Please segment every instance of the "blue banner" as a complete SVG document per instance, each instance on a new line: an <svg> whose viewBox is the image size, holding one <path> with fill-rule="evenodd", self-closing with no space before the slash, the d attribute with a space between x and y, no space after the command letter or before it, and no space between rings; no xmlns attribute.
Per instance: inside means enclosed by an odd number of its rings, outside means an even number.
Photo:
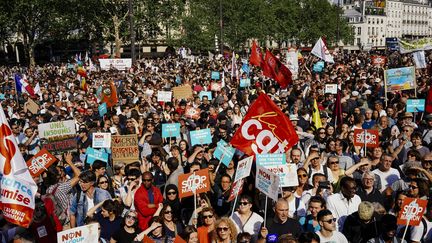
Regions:
<svg viewBox="0 0 432 243"><path fill-rule="evenodd" d="M102 103L102 104L98 106L98 109L100 117L103 117L107 112L107 105L106 103Z"/></svg>
<svg viewBox="0 0 432 243"><path fill-rule="evenodd" d="M220 140L217 144L217 146L214 152L214 154L215 158L219 159L221 163L222 163L226 166L228 166L234 155L235 151L235 149L226 142L224 140Z"/></svg>
<svg viewBox="0 0 432 243"><path fill-rule="evenodd" d="M248 78L244 79L240 79L240 87L245 88L245 87L249 87L251 84L251 80Z"/></svg>
<svg viewBox="0 0 432 243"><path fill-rule="evenodd" d="M215 80L219 80L220 78L220 72L216 71L212 71L211 74L211 79Z"/></svg>
<svg viewBox="0 0 432 243"><path fill-rule="evenodd" d="M180 137L180 123L163 123L162 126L162 138L175 137Z"/></svg>
<svg viewBox="0 0 432 243"><path fill-rule="evenodd" d="M210 91L201 91L199 94L200 100L202 100L203 96L207 96L208 98L208 100L212 100L212 92Z"/></svg>
<svg viewBox="0 0 432 243"><path fill-rule="evenodd" d="M199 144L203 145L205 144L209 144L212 142L212 138L211 133L209 128L205 129L195 130L190 132L191 144L193 146Z"/></svg>
<svg viewBox="0 0 432 243"><path fill-rule="evenodd" d="M91 165L97 160L100 160L105 162L108 163L108 153L106 153L100 150L94 149L90 147L89 147L86 149L87 163Z"/></svg>
<svg viewBox="0 0 432 243"><path fill-rule="evenodd" d="M313 71L316 72L322 72L324 68L324 61L318 61L313 67Z"/></svg>
<svg viewBox="0 0 432 243"><path fill-rule="evenodd" d="M407 100L406 111L409 112L424 112L425 108L425 99L409 99Z"/></svg>
<svg viewBox="0 0 432 243"><path fill-rule="evenodd" d="M274 166L279 165L286 164L286 154L284 153L275 153L271 154L257 154L256 157L256 161L258 165L266 167L267 166Z"/></svg>

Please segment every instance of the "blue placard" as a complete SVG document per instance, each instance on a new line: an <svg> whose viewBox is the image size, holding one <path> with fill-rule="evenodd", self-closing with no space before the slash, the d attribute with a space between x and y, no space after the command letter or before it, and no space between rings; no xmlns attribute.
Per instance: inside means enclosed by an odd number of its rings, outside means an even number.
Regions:
<svg viewBox="0 0 432 243"><path fill-rule="evenodd" d="M199 144L203 145L206 144L210 144L212 141L212 137L210 131L210 129L206 129L195 130L190 132L191 144L193 146Z"/></svg>
<svg viewBox="0 0 432 243"><path fill-rule="evenodd" d="M219 80L220 78L220 72L216 71L212 71L211 74L211 79L215 80Z"/></svg>
<svg viewBox="0 0 432 243"><path fill-rule="evenodd" d="M0 94L0 100L5 100L5 94Z"/></svg>
<svg viewBox="0 0 432 243"><path fill-rule="evenodd" d="M162 138L175 137L180 137L180 123L166 123L162 124Z"/></svg>
<svg viewBox="0 0 432 243"><path fill-rule="evenodd" d="M217 146L214 152L214 154L215 158L219 159L224 165L228 166L233 157L235 152L235 148L232 147L227 143L223 140L220 140L217 144Z"/></svg>
<svg viewBox="0 0 432 243"><path fill-rule="evenodd" d="M208 100L212 100L212 92L210 91L201 91L199 94L200 100L202 100L203 96L207 96L208 98Z"/></svg>
<svg viewBox="0 0 432 243"><path fill-rule="evenodd" d="M107 105L108 104L104 103L100 105L99 104L98 109L100 117L103 117L107 112Z"/></svg>
<svg viewBox="0 0 432 243"><path fill-rule="evenodd" d="M249 87L251 84L251 80L248 78L244 79L240 79L240 87L245 88L245 87Z"/></svg>
<svg viewBox="0 0 432 243"><path fill-rule="evenodd" d="M407 100L406 111L409 112L424 112L425 108L425 99L409 99Z"/></svg>
<svg viewBox="0 0 432 243"><path fill-rule="evenodd" d="M87 163L91 165L95 162L93 161L99 160L103 161L107 163L108 163L108 153L106 153L100 150L94 149L90 147L89 146L86 150L87 159Z"/></svg>
<svg viewBox="0 0 432 243"><path fill-rule="evenodd" d="M256 157L256 161L258 165L266 167L267 166L272 166L281 165L286 163L286 154L284 153L275 153L271 154L257 154Z"/></svg>
<svg viewBox="0 0 432 243"><path fill-rule="evenodd" d="M318 61L313 67L313 71L316 72L322 72L324 68L324 61Z"/></svg>

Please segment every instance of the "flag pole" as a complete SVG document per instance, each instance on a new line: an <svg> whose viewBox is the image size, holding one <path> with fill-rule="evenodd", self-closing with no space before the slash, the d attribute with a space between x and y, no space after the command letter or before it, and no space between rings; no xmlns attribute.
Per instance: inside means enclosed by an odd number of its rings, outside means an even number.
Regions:
<svg viewBox="0 0 432 243"><path fill-rule="evenodd" d="M265 201L265 205L264 220L264 227L266 227L266 223L267 209L268 200L268 196L266 195Z"/></svg>

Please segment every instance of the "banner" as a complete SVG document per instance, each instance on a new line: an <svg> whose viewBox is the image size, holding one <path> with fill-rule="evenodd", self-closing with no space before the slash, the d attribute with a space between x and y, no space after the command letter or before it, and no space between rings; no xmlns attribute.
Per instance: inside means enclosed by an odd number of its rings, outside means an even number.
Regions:
<svg viewBox="0 0 432 243"><path fill-rule="evenodd" d="M8 222L27 228L32 221L35 204L35 195L38 188L30 174L26 163L17 145L16 139L8 123L5 115L3 109L0 109L0 174L1 186L0 209L2 210L3 216Z"/></svg>
<svg viewBox="0 0 432 243"><path fill-rule="evenodd" d="M403 201L401 208L402 209L398 216L397 220L397 224L399 225L403 225L418 226L420 223L423 216L427 209L427 200L406 197Z"/></svg>
<svg viewBox="0 0 432 243"><path fill-rule="evenodd" d="M79 227L77 227L59 232L57 234L57 242L60 243L66 243L87 242L99 242L99 223L94 223L86 225Z"/></svg>
<svg viewBox="0 0 432 243"><path fill-rule="evenodd" d="M179 197L180 199L186 197L192 196L195 192L197 194L206 192L210 190L209 170L210 169L206 168L192 173L179 175L178 179Z"/></svg>
<svg viewBox="0 0 432 243"><path fill-rule="evenodd" d="M93 133L92 136L92 147L95 148L110 148L111 146L111 133Z"/></svg>
<svg viewBox="0 0 432 243"><path fill-rule="evenodd" d="M240 87L243 88L249 87L251 84L251 80L248 78L244 79L240 79Z"/></svg>
<svg viewBox="0 0 432 243"><path fill-rule="evenodd" d="M263 56L261 50L261 49L257 44L255 40L253 40L252 43L251 49L251 53L249 63L252 65L257 66L261 66L263 62Z"/></svg>
<svg viewBox="0 0 432 243"><path fill-rule="evenodd" d="M215 158L219 159L221 163L222 163L226 166L228 166L233 157L235 152L235 148L231 147L226 141L222 140L220 140L217 144L217 146L213 154Z"/></svg>
<svg viewBox="0 0 432 243"><path fill-rule="evenodd" d="M402 68L397 68L393 69L385 70L385 74L386 92L391 92L395 91L404 90L414 89L415 87L415 83L416 79L415 74L415 68L413 67L406 67Z"/></svg>
<svg viewBox="0 0 432 243"><path fill-rule="evenodd" d="M424 112L425 110L425 99L408 99L407 102L406 107L406 111L409 112Z"/></svg>
<svg viewBox="0 0 432 243"><path fill-rule="evenodd" d="M233 200L239 195L242 193L243 186L244 182L244 180L237 180L239 181L234 181L234 183L233 183L230 191L230 195L227 201L227 202L231 202Z"/></svg>
<svg viewBox="0 0 432 243"><path fill-rule="evenodd" d="M366 147L370 147L374 148L379 146L379 131L374 129L355 129L354 132L354 145L357 146L365 146L365 138L366 140Z"/></svg>
<svg viewBox="0 0 432 243"><path fill-rule="evenodd" d="M282 88L286 88L292 81L292 75L289 69L283 64L268 50L267 49L265 59L261 66L263 73L264 76L271 78L278 82L278 83L281 87Z"/></svg>
<svg viewBox="0 0 432 243"><path fill-rule="evenodd" d="M316 43L313 48L311 52L314 55L325 61L325 62L334 63L334 61L333 57L328 50L328 49L323 39L321 37Z"/></svg>
<svg viewBox="0 0 432 243"><path fill-rule="evenodd" d="M381 56L376 55L372 56L371 57L371 61L373 66L375 66L384 67L386 63L387 59L385 56Z"/></svg>
<svg viewBox="0 0 432 243"><path fill-rule="evenodd" d="M337 94L338 86L337 84L326 84L325 87L325 93L336 94Z"/></svg>
<svg viewBox="0 0 432 243"><path fill-rule="evenodd" d="M212 92L210 91L202 91L199 93L199 97L201 101L203 98L203 96L207 96L208 100L210 100L211 102L212 98Z"/></svg>
<svg viewBox="0 0 432 243"><path fill-rule="evenodd" d="M107 112L107 104L105 103L103 103L99 105L98 108L98 112L100 117L103 117Z"/></svg>
<svg viewBox="0 0 432 243"><path fill-rule="evenodd" d="M256 180L256 185L255 183L256 188L269 197L275 201L277 201L278 197L279 187L279 176L278 176L261 166L257 165Z"/></svg>
<svg viewBox="0 0 432 243"><path fill-rule="evenodd" d="M29 169L29 171L32 177L34 177L38 176L48 169L51 165L57 161L57 158L51 154L45 149L42 149L30 159L27 161L27 165Z"/></svg>
<svg viewBox="0 0 432 243"><path fill-rule="evenodd" d="M139 160L138 138L136 134L131 134L133 135L116 135L112 136L112 158L114 162L122 162L129 163L134 162Z"/></svg>
<svg viewBox="0 0 432 243"><path fill-rule="evenodd" d="M280 182L279 186L282 187L294 186L298 186L297 169L295 164L286 164L286 153L276 153L274 154L257 154L256 159L257 165L262 166L273 173L279 176Z"/></svg>
<svg viewBox="0 0 432 243"><path fill-rule="evenodd" d="M323 71L323 70L325 66L325 65L324 61L319 61L313 65L313 71L318 73Z"/></svg>
<svg viewBox="0 0 432 243"><path fill-rule="evenodd" d="M106 71L111 69L112 68L119 70L123 70L125 71L131 68L132 66L132 59L130 58L122 58L120 59L99 59L100 65L101 70L102 70Z"/></svg>
<svg viewBox="0 0 432 243"><path fill-rule="evenodd" d="M423 51L418 51L413 53L412 53L415 64L417 69L422 69L427 67L425 56L425 52Z"/></svg>
<svg viewBox="0 0 432 243"><path fill-rule="evenodd" d="M294 79L296 79L298 74L299 68L298 56L298 52L294 49L292 49L286 53L287 66L288 68L291 72Z"/></svg>
<svg viewBox="0 0 432 243"><path fill-rule="evenodd" d="M214 80L219 80L220 78L220 72L216 71L212 71L211 74L211 79Z"/></svg>
<svg viewBox="0 0 432 243"><path fill-rule="evenodd" d="M190 130L191 146L193 146L197 144L203 145L205 144L209 144L212 142L212 138L211 134L210 129L206 128L208 129L203 129L191 131Z"/></svg>
<svg viewBox="0 0 432 243"><path fill-rule="evenodd" d="M432 49L432 38L424 38L420 39L411 41L405 41L400 39L398 40L399 44L400 52L403 54L409 53L417 51L421 51L430 50Z"/></svg>
<svg viewBox="0 0 432 243"><path fill-rule="evenodd" d="M250 156L252 155L264 153L285 153L290 148L296 144L299 140L298 136L291 122L288 118L266 94L261 93L257 100L251 105L248 112L244 118L241 125L234 135L230 143L235 147Z"/></svg>
<svg viewBox="0 0 432 243"><path fill-rule="evenodd" d="M172 92L170 91L158 91L157 96L157 101L160 102L171 102L172 98Z"/></svg>
<svg viewBox="0 0 432 243"><path fill-rule="evenodd" d="M200 114L201 110L199 108L195 108L191 106L189 106L186 108L185 115L188 118L194 119L198 119L200 118Z"/></svg>
<svg viewBox="0 0 432 243"><path fill-rule="evenodd" d="M193 96L193 94L191 86L186 84L187 85L178 86L173 88L173 94L175 99L187 99Z"/></svg>
<svg viewBox="0 0 432 243"><path fill-rule="evenodd" d="M237 181L242 179L245 178L250 175L251 168L253 163L253 160L254 156L251 156L239 161L237 165L237 169L235 175L234 181Z"/></svg>
<svg viewBox="0 0 432 243"><path fill-rule="evenodd" d="M54 152L69 150L77 148L76 133L76 128L74 120L66 120L68 121L63 121L47 123L40 124L38 125L39 137L41 138L42 142L44 148L51 152L56 151Z"/></svg>
<svg viewBox="0 0 432 243"><path fill-rule="evenodd" d="M108 153L101 151L103 150L93 149L95 148L88 147L86 150L86 162L90 165L91 165L95 162L93 161L99 160L108 163L108 157L109 157Z"/></svg>
<svg viewBox="0 0 432 243"><path fill-rule="evenodd" d="M180 123L163 123L162 126L162 138L175 137L180 137Z"/></svg>

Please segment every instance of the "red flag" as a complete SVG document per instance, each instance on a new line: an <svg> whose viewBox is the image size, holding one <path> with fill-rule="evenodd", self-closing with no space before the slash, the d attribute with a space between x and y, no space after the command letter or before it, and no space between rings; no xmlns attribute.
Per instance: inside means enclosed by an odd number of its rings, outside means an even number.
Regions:
<svg viewBox="0 0 432 243"><path fill-rule="evenodd" d="M113 82L111 82L109 87L105 87L102 91L102 103L106 103L107 105L107 107L111 107L115 106L118 102L117 91L115 86Z"/></svg>
<svg viewBox="0 0 432 243"><path fill-rule="evenodd" d="M257 44L255 40L253 40L251 50L251 54L249 62L252 65L257 66L261 66L263 62L263 57L261 51L261 49Z"/></svg>
<svg viewBox="0 0 432 243"><path fill-rule="evenodd" d="M342 125L343 121L342 123L343 116L342 118L342 110L341 101L340 92L338 88L334 109L334 114L335 126Z"/></svg>
<svg viewBox="0 0 432 243"><path fill-rule="evenodd" d="M283 153L285 152L299 141L298 136L291 122L288 118L270 98L266 94L261 93L257 100L252 104L241 125L233 137L230 143L235 147L250 156L252 155L266 153Z"/></svg>
<svg viewBox="0 0 432 243"><path fill-rule="evenodd" d="M428 94L426 99L425 110L428 113L432 113L432 84L431 87L429 89Z"/></svg>
<svg viewBox="0 0 432 243"><path fill-rule="evenodd" d="M292 75L288 68L279 61L271 52L267 50L266 53L265 60L262 65L263 73L264 75L277 81L282 88L285 88L292 80Z"/></svg>

